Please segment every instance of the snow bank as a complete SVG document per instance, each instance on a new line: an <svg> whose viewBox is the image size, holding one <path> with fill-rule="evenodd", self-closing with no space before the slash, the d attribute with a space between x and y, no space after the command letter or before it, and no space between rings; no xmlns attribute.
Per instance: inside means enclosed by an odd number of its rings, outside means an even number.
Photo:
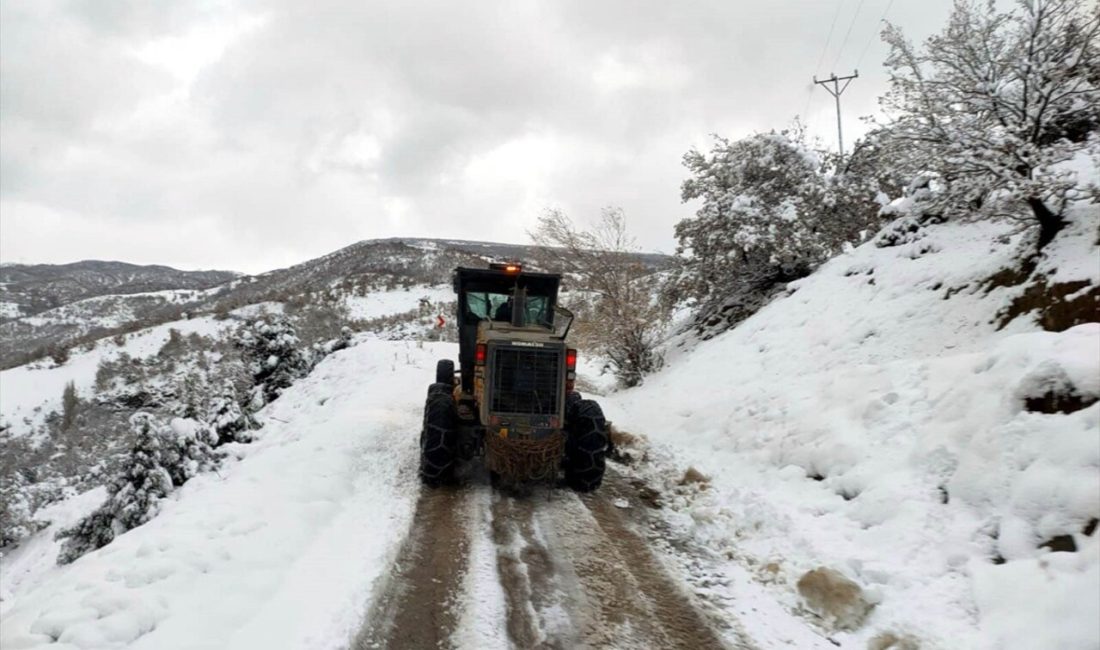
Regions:
<svg viewBox="0 0 1100 650"><path fill-rule="evenodd" d="M227 446L234 456L217 474L200 475L171 496L156 519L118 537L113 543L64 567L53 567L35 579L11 585L0 630L0 644L5 648L208 648L241 647L318 648L344 645L366 612L373 583L390 567L411 513L418 487L414 462L423 394L408 387L424 385L436 358L453 352L453 347L371 341L334 354L260 413L266 422L253 444Z"/></svg>
<svg viewBox="0 0 1100 650"><path fill-rule="evenodd" d="M880 600L861 631L833 635L845 647L862 648L877 634L912 635L931 648L1095 648L1100 643L1097 533L1082 534L1100 511L1100 403L1068 413L1029 412L1027 399L1061 381L1089 400L1100 394L1100 324L1085 324L1060 333L1040 332L1023 317L998 331L992 316L1013 297L1015 289L981 286L980 282L1010 263L1018 240L993 223L937 226L917 242L881 249L869 244L835 259L734 330L691 349L675 350L668 367L641 387L606 399L605 411L624 430L648 435L659 447L712 477L712 488L690 505L690 517L669 516L714 548L755 567L770 565L769 577L792 609L800 606L793 586L805 572L823 566L839 570ZM1093 280L1098 250L1085 227L1050 246L1046 264ZM1077 553L1052 552L1050 541L1061 535L1073 540Z"/></svg>

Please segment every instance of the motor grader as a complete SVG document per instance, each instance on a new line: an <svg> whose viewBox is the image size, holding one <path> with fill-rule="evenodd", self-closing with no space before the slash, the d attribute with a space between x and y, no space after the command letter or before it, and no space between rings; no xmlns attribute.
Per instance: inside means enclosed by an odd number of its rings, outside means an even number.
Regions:
<svg viewBox="0 0 1100 650"><path fill-rule="evenodd" d="M585 399L575 390L577 354L565 341L574 316L557 304L561 275L526 271L520 263L491 263L488 268L456 268L453 287L457 295L456 323L459 341L459 370L452 359L442 359L437 362L435 382L428 387L420 445L420 476L425 485L434 487L453 482L458 464L483 461L493 482L522 483L564 480L564 484L577 491L594 491L602 482L609 445L608 426L598 403Z"/></svg>

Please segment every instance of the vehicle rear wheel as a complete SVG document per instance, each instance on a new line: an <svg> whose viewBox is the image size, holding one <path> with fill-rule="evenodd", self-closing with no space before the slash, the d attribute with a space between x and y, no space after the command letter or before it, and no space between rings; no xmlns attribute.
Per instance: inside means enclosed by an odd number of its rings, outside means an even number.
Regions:
<svg viewBox="0 0 1100 650"><path fill-rule="evenodd" d="M602 482L605 470L605 459L608 448L608 434L606 421L599 405L595 401L582 399L574 402L567 416L565 454L563 461L567 487L580 492L589 492L598 488Z"/></svg>
<svg viewBox="0 0 1100 650"><path fill-rule="evenodd" d="M429 388L425 407L423 425L420 441L420 478L426 486L435 487L449 483L453 481L456 449L456 417L451 384L434 383Z"/></svg>
<svg viewBox="0 0 1100 650"><path fill-rule="evenodd" d="M446 384L450 386L454 386L455 372L455 365L453 360L447 359L442 359L437 362L436 375L436 383Z"/></svg>

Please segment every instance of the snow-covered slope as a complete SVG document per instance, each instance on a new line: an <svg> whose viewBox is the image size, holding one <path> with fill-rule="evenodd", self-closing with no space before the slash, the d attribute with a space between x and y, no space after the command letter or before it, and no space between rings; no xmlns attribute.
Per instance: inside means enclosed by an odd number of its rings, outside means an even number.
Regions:
<svg viewBox="0 0 1100 650"><path fill-rule="evenodd" d="M40 647L224 648L229 647L323 648L342 645L358 625L372 584L387 572L401 537L385 533L406 529L416 493L415 450L422 395L407 388L422 384L436 358L453 352L451 345L367 341L332 356L260 414L266 423L253 444L229 447L235 458L218 471L192 480L170 498L157 518L69 566L19 572L21 557L5 558L5 565L26 578L8 585L0 643L5 649ZM45 535L35 539L38 561L53 561L41 548Z"/></svg>
<svg viewBox="0 0 1100 650"><path fill-rule="evenodd" d="M80 398L94 397L94 386L97 370L102 361L116 359L125 354L134 359L143 359L155 354L169 338L171 329L184 335L196 333L206 336L220 336L237 324L233 321L219 321L211 317L202 317L193 319L174 321L142 330L129 335L121 345L108 340L100 341L89 350L74 352L64 365L56 366L47 363L29 364L0 371L0 423L13 435L22 436L39 427L50 413L61 410L61 397L66 384L72 382Z"/></svg>
<svg viewBox="0 0 1100 650"><path fill-rule="evenodd" d="M841 571L863 586L877 606L862 631L836 636L846 646L860 647L876 634L911 635L925 648L1096 648L1100 643L1100 534L1083 534L1100 514L1100 403L1068 413L1029 412L1024 401L1066 381L1087 401L1100 395L1100 324L1089 323L1058 333L1040 331L1023 316L999 331L993 316L1021 290L980 284L1001 268L1013 266L1018 237L997 241L1008 229L988 224L938 226L919 242L881 249L869 244L837 258L731 332L674 356L668 368L639 387L608 400L623 430L646 435L667 453L711 476L713 487L673 523L744 563L764 568L793 608L799 606L794 583L807 571L822 565ZM1094 212L1047 249L1042 265L1099 285ZM1040 545L1067 534L1078 551L1055 553Z"/></svg>

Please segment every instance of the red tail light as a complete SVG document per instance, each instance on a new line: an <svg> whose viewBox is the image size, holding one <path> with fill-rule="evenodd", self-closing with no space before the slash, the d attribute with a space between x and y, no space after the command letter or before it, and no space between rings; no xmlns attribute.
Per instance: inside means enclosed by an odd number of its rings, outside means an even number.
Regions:
<svg viewBox="0 0 1100 650"><path fill-rule="evenodd" d="M573 349L567 349L566 356L566 360L567 370L572 371L576 370L577 356L577 350Z"/></svg>
<svg viewBox="0 0 1100 650"><path fill-rule="evenodd" d="M485 363L487 358L487 348L486 344L477 344L475 350L475 362L480 365Z"/></svg>

